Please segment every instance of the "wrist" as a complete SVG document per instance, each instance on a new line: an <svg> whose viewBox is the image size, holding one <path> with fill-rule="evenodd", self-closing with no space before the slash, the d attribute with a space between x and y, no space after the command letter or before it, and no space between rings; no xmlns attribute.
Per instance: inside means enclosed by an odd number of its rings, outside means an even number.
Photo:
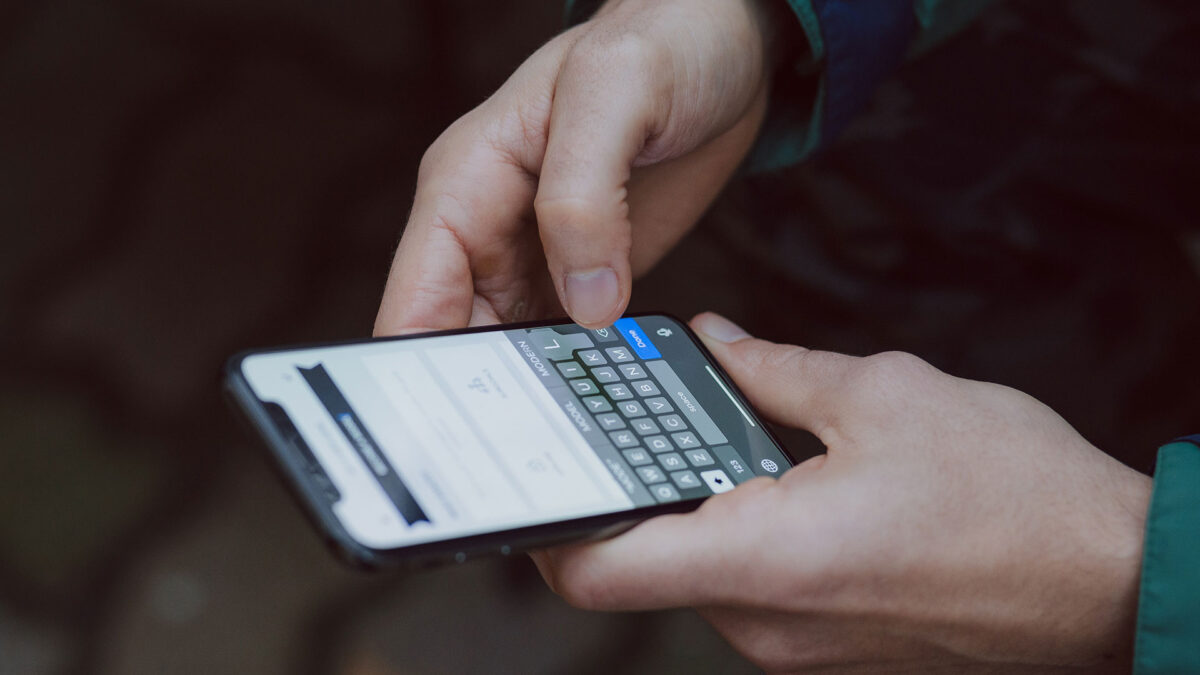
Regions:
<svg viewBox="0 0 1200 675"><path fill-rule="evenodd" d="M1090 647L1085 653L1085 662L1113 668L1121 672L1127 671L1132 658L1145 532L1145 526L1153 482L1149 477L1123 466L1117 465L1110 485L1097 487L1098 496L1103 500L1102 508L1095 519L1091 538L1095 546L1091 552L1095 574L1093 586L1098 595L1094 599L1096 613L1080 615L1080 624L1092 623Z"/></svg>

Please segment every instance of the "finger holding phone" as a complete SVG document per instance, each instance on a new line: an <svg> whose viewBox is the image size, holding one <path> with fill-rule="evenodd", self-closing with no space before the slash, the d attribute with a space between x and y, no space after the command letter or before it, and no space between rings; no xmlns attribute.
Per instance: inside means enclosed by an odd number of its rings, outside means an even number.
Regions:
<svg viewBox="0 0 1200 675"><path fill-rule="evenodd" d="M592 19L563 33L534 53L495 94L450 126L427 150L421 163L413 207L383 295L374 332L381 335L517 321L565 313L589 329L609 325L626 310L633 278L651 268L695 223L747 153L762 122L767 100L767 24L753 0L627 0L607 3Z"/></svg>
<svg viewBox="0 0 1200 675"><path fill-rule="evenodd" d="M1002 672L1087 667L1089 672L1128 670L1144 527L1152 481L1095 449L1048 407L1011 388L951 377L912 356L895 353L859 358L758 341L718 316L702 314L691 325L749 399L770 420L811 431L827 445L827 453L801 463L778 480L757 479L709 500L693 513L657 517L605 542L572 545L537 553L535 559L551 587L576 606L608 610L639 610L694 606L742 653L769 672L838 665L838 672L901 668Z"/></svg>

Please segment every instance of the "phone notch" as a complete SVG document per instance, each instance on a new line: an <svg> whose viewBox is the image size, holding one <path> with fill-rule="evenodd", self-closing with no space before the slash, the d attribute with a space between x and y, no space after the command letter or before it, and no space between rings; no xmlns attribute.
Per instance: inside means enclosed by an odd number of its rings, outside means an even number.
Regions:
<svg viewBox="0 0 1200 675"><path fill-rule="evenodd" d="M330 505L341 500L342 495L317 459L309 446L281 405L273 402L264 402L263 407L275 428L283 437L287 444L294 448L298 467L309 477L311 484L325 497Z"/></svg>

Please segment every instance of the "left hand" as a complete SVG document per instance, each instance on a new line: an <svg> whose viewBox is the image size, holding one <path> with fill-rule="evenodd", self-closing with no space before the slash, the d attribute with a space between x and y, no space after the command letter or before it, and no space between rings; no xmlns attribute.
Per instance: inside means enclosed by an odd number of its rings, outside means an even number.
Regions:
<svg viewBox="0 0 1200 675"><path fill-rule="evenodd" d="M756 340L716 315L701 315L692 324L709 348L758 409L775 422L810 430L824 442L828 452L799 464L777 480L758 478L707 501L694 513L656 517L611 540L565 546L533 554L548 584L575 606L623 611L693 606L751 661L770 671L888 672L945 668L954 672L1128 668L1150 481L1093 447L1047 406L1011 388L950 377L911 355L894 353L859 358Z"/></svg>
<svg viewBox="0 0 1200 675"><path fill-rule="evenodd" d="M749 151L764 117L768 100L770 23L761 5L768 0L611 0L589 20L562 33L531 55L498 91L443 132L422 157L413 205L380 305L374 332L381 335L527 320L566 313L578 323L594 329L610 324L623 314L631 296L633 280L660 260L694 225Z"/></svg>

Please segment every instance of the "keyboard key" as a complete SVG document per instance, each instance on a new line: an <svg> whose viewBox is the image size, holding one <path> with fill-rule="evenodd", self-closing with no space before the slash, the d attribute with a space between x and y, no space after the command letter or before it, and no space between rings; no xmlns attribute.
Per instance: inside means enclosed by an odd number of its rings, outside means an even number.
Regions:
<svg viewBox="0 0 1200 675"><path fill-rule="evenodd" d="M613 410L611 403L606 399L600 396L593 396L591 397L583 398L582 401L586 405L589 412L594 413L607 412Z"/></svg>
<svg viewBox="0 0 1200 675"><path fill-rule="evenodd" d="M654 398L646 399L644 403L653 414L659 414L671 412L673 409L672 407L666 398L658 397Z"/></svg>
<svg viewBox="0 0 1200 675"><path fill-rule="evenodd" d="M569 382L576 394L580 396L585 396L599 393L598 387L590 379L584 378L583 379L571 380Z"/></svg>
<svg viewBox="0 0 1200 675"><path fill-rule="evenodd" d="M617 400L631 399L633 395L625 384L609 384L604 386L604 389L610 398Z"/></svg>
<svg viewBox="0 0 1200 675"><path fill-rule="evenodd" d="M609 413L598 414L595 419L602 429L607 431L625 428L625 423L623 418L615 413Z"/></svg>
<svg viewBox="0 0 1200 675"><path fill-rule="evenodd" d="M638 418L640 419L631 420L630 425L638 434L644 436L659 433L660 429L651 418Z"/></svg>
<svg viewBox="0 0 1200 675"><path fill-rule="evenodd" d="M681 417L678 415L673 414L659 417L658 421L662 428L668 431L679 431L687 428Z"/></svg>
<svg viewBox="0 0 1200 675"><path fill-rule="evenodd" d="M632 418L644 416L646 415L645 409L636 401L623 401L617 404L618 409L628 418Z"/></svg>
<svg viewBox="0 0 1200 675"><path fill-rule="evenodd" d="M657 386L651 380L641 380L639 381L631 382L630 387L640 396L645 397L658 396L661 392Z"/></svg>
<svg viewBox="0 0 1200 675"><path fill-rule="evenodd" d="M556 363L559 372L566 378L575 378L584 376L586 373L581 365L574 361Z"/></svg>
<svg viewBox="0 0 1200 675"><path fill-rule="evenodd" d="M718 469L701 472L700 476L701 478L716 495L733 489L735 486L734 482L727 477L723 471Z"/></svg>
<svg viewBox="0 0 1200 675"><path fill-rule="evenodd" d="M663 483L649 488L656 500L660 503L679 501L681 497L676 489L671 485L667 483Z"/></svg>
<svg viewBox="0 0 1200 675"><path fill-rule="evenodd" d="M695 473L689 470L672 472L670 477L680 489L685 489L699 487L701 484ZM652 467L642 467L645 468L654 468Z"/></svg>
<svg viewBox="0 0 1200 675"><path fill-rule="evenodd" d="M589 333L599 341L602 342L613 342L618 341L618 335L616 329L612 326L604 328L590 330Z"/></svg>
<svg viewBox="0 0 1200 675"><path fill-rule="evenodd" d="M605 351L614 363L619 363L633 361L635 357L632 354L627 347L611 347L605 349Z"/></svg>
<svg viewBox="0 0 1200 675"><path fill-rule="evenodd" d="M683 449L687 449L699 447L700 443L692 432L680 432L671 434L671 437L679 448Z"/></svg>
<svg viewBox="0 0 1200 675"><path fill-rule="evenodd" d="M575 333L563 334L559 333L552 328L538 328L527 331L531 342L548 358L553 361L558 361L570 359L574 350L583 349L594 347L594 343L586 333Z"/></svg>
<svg viewBox="0 0 1200 675"><path fill-rule="evenodd" d="M647 377L645 372L641 365L637 363L631 363L618 366L622 374L629 380L643 379Z"/></svg>
<svg viewBox="0 0 1200 675"><path fill-rule="evenodd" d="M605 365L607 362L603 354L598 350L585 350L579 352L578 356L582 363L588 366L596 366Z"/></svg>
<svg viewBox="0 0 1200 675"><path fill-rule="evenodd" d="M696 398L684 384L672 367L663 360L647 361L646 367L678 406L690 425L707 445L715 445L726 444L728 440L705 410L696 403Z"/></svg>
<svg viewBox="0 0 1200 675"><path fill-rule="evenodd" d="M655 453L673 450L673 446L666 436L660 436L647 437L645 440L646 445Z"/></svg>
<svg viewBox="0 0 1200 675"><path fill-rule="evenodd" d="M742 483L754 477L753 473L739 454L732 446L725 445L712 448L712 452L722 463L729 476L733 479L735 483Z"/></svg>
<svg viewBox="0 0 1200 675"><path fill-rule="evenodd" d="M609 435L615 445L619 448L629 448L639 445L638 437L632 431L626 430L618 431L610 432Z"/></svg>
<svg viewBox="0 0 1200 675"><path fill-rule="evenodd" d="M601 384L616 382L620 379L616 372L610 367L605 367L593 368L591 371L592 376Z"/></svg>
<svg viewBox="0 0 1200 675"><path fill-rule="evenodd" d="M652 463L653 459L647 451L641 448L636 448L622 451L625 458L631 466L642 466Z"/></svg>
<svg viewBox="0 0 1200 675"><path fill-rule="evenodd" d="M658 461L666 470L671 471L684 470L688 468L687 464L681 456L677 453L672 452L658 455Z"/></svg>
<svg viewBox="0 0 1200 675"><path fill-rule="evenodd" d="M656 466L643 466L636 469L636 471L644 483L649 484L666 481L666 477L662 471ZM693 474L693 479L696 477Z"/></svg>
<svg viewBox="0 0 1200 675"><path fill-rule="evenodd" d="M696 449L692 450L686 450L685 453L689 462L695 467L708 466L714 464L715 462L708 452L702 449Z"/></svg>

